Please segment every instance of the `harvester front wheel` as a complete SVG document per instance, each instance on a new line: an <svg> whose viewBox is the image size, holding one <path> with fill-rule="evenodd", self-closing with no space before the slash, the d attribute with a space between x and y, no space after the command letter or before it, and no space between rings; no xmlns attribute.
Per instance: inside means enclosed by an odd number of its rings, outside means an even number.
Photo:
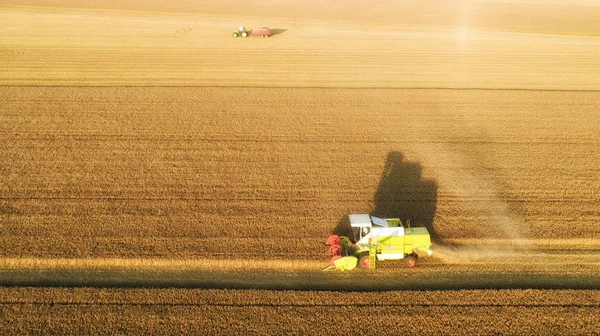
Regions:
<svg viewBox="0 0 600 336"><path fill-rule="evenodd" d="M362 268L369 269L370 263L369 253L368 252L364 252L358 255L358 265Z"/></svg>
<svg viewBox="0 0 600 336"><path fill-rule="evenodd" d="M233 33L233 37L238 37L238 33Z"/></svg>
<svg viewBox="0 0 600 336"><path fill-rule="evenodd" d="M405 258L405 263L407 267L414 267L416 265L417 261L417 260L416 256L412 255L410 255Z"/></svg>
<svg viewBox="0 0 600 336"><path fill-rule="evenodd" d="M246 32L242 32L241 35L243 37L247 37L248 35L248 33Z"/></svg>

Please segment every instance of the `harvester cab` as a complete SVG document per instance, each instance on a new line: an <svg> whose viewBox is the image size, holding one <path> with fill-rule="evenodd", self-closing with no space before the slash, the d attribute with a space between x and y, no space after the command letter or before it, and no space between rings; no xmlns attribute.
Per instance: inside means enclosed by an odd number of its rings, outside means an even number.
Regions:
<svg viewBox="0 0 600 336"><path fill-rule="evenodd" d="M419 257L432 254L430 236L426 227L411 228L408 220L406 229L399 218L380 218L371 216L367 214L353 214L348 216L354 237L353 243L346 237L331 236L328 240L329 254L332 258L331 265L336 260L345 256L353 255L357 257L358 266L374 270L378 261L404 259L406 266L411 267L415 266Z"/></svg>

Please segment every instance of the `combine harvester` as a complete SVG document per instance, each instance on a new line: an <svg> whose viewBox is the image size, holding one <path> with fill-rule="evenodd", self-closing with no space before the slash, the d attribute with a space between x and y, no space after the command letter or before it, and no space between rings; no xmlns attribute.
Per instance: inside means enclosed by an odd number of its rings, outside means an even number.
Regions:
<svg viewBox="0 0 600 336"><path fill-rule="evenodd" d="M232 36L235 37L240 37L257 36L259 35L264 38L267 38L272 35L271 29L264 27L265 28L247 30L244 26L239 26L237 30L233 32Z"/></svg>
<svg viewBox="0 0 600 336"><path fill-rule="evenodd" d="M378 262L386 260L403 260L407 267L414 267L419 257L432 255L430 235L426 227L411 228L408 220L406 229L402 224L401 220L397 218L383 218L373 217L366 214L349 214L350 223L354 236L354 244L349 237L332 235L326 240L329 247L328 253L331 257L330 266L323 270L326 271L335 269L342 270L350 270L358 266L368 269L375 269Z"/></svg>

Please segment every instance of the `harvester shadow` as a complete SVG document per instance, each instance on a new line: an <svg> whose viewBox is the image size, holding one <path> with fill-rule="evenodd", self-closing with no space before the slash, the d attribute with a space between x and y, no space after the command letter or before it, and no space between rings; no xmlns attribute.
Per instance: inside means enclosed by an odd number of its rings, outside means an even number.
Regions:
<svg viewBox="0 0 600 336"><path fill-rule="evenodd" d="M287 29L271 29L271 35L278 35L283 33L287 31Z"/></svg>
<svg viewBox="0 0 600 336"><path fill-rule="evenodd" d="M432 239L437 240L441 238L436 231L433 224L437 205L437 191L438 187L436 181L422 178L422 166L418 163L404 160L404 155L400 152L388 152L384 168L376 191L373 200L373 209L369 215L384 218L400 218L405 226L409 219L412 227L426 227ZM334 229L333 234L353 237L348 215L342 217Z"/></svg>

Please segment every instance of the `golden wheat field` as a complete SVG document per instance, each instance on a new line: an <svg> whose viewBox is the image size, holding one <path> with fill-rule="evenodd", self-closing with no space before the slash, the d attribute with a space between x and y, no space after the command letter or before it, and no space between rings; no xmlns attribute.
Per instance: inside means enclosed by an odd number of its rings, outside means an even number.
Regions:
<svg viewBox="0 0 600 336"><path fill-rule="evenodd" d="M139 334L370 334L600 334L600 19L600 4L590 0L428 0L320 2L295 0L249 4L238 1L148 1L0 0L0 331L4 334ZM428 228L434 241L434 254L410 270L390 261L376 271L320 272L328 263L324 242L330 233L346 233L348 213L368 213L383 217L397 217ZM239 26L272 28L272 37L233 38L230 33Z"/></svg>

